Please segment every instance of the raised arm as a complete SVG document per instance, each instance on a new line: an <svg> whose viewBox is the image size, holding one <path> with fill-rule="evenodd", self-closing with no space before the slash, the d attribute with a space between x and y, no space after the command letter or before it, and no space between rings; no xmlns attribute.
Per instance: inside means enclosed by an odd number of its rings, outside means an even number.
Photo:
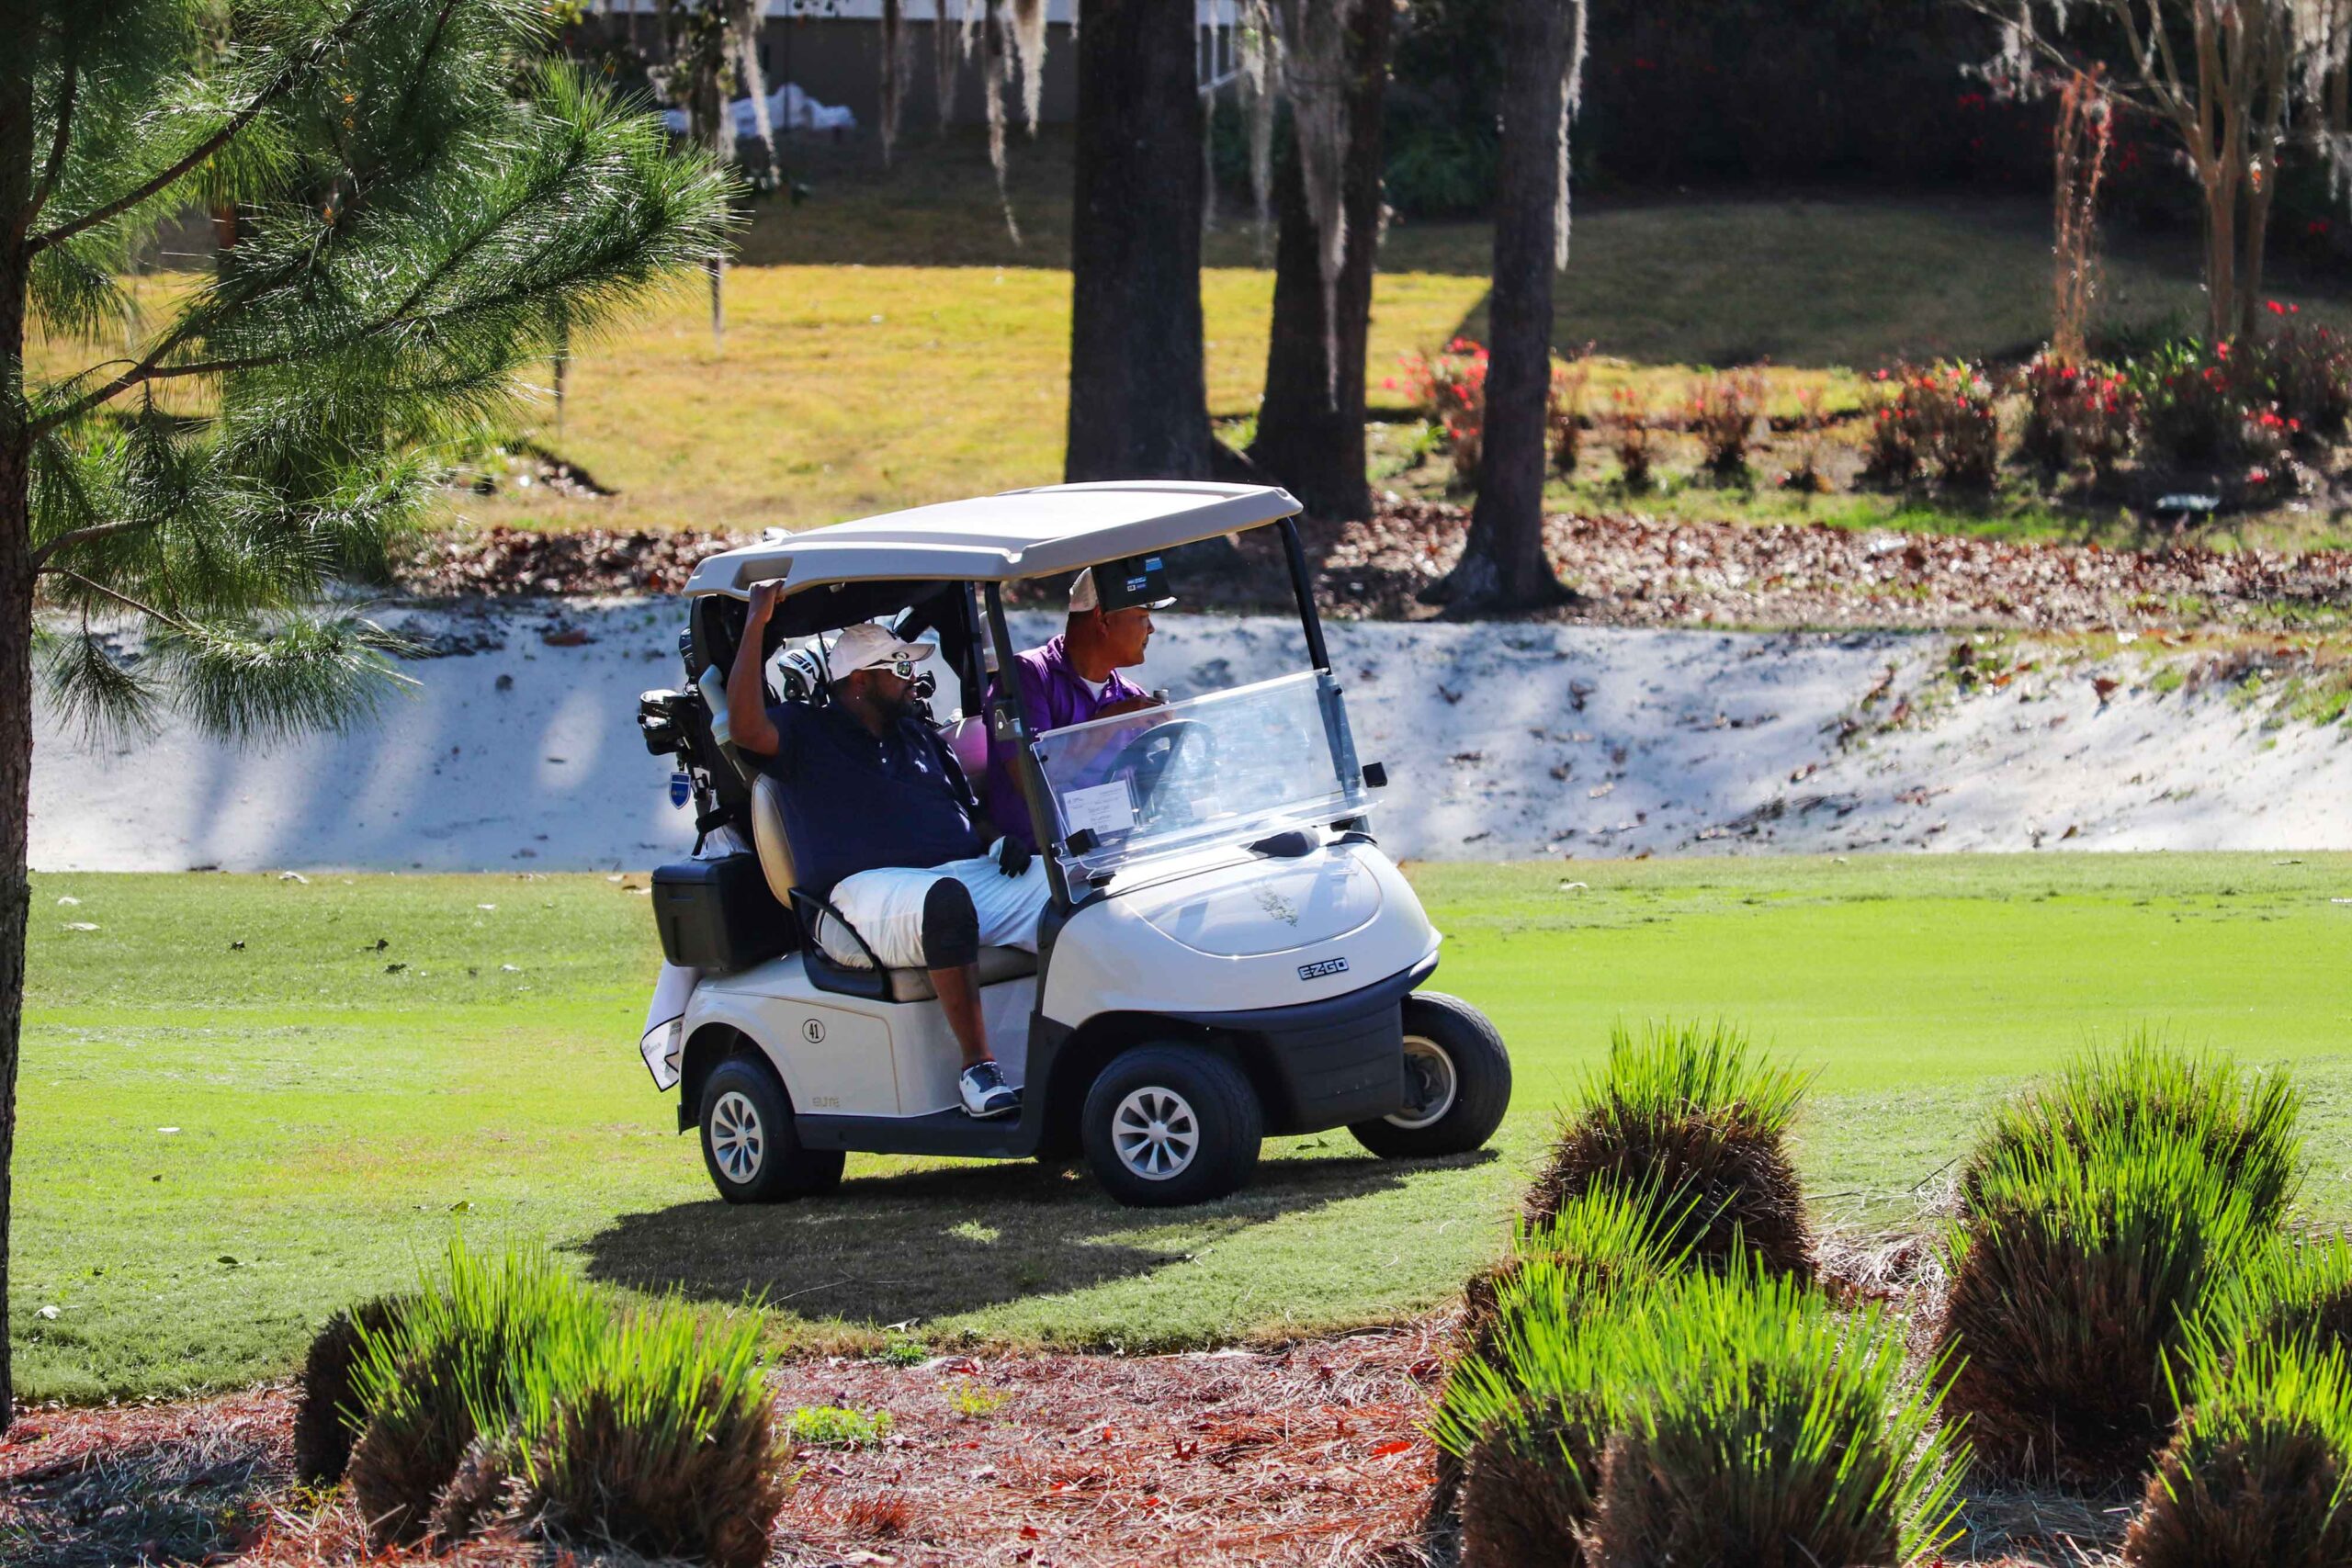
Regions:
<svg viewBox="0 0 2352 1568"><path fill-rule="evenodd" d="M767 712L763 672L763 632L780 593L781 582L773 580L754 585L751 592L743 632L727 680L729 723L737 750L774 758L780 747L780 737Z"/></svg>

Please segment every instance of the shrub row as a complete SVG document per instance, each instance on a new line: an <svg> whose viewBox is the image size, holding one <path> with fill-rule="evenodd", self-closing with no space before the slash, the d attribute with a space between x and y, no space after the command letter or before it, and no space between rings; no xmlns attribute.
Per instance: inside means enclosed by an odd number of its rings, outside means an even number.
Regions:
<svg viewBox="0 0 2352 1568"><path fill-rule="evenodd" d="M339 1315L311 1348L298 1424L298 1464L308 1480L323 1484L345 1473L378 1547L462 1540L494 1525L569 1540L610 1542L649 1556L686 1558L730 1568L760 1563L786 1491L787 1446L779 1438L757 1360L756 1323L749 1318L712 1326L678 1304L624 1308L558 1269L535 1249L484 1261L453 1242L445 1269L413 1294Z"/></svg>
<svg viewBox="0 0 2352 1568"><path fill-rule="evenodd" d="M2230 1568L2352 1562L2352 1244L2299 1239L2282 1227L2303 1178L2296 1090L2283 1076L2165 1050L2144 1037L2075 1063L1994 1114L1963 1165L1939 1251L1950 1286L1921 1370L1904 1371L1904 1334L1873 1305L1845 1313L1813 1284L1802 1200L1783 1142L1805 1085L1722 1027L1614 1036L1608 1065L1558 1134L1505 1260L1472 1280L1454 1362L1431 1426L1441 1450L1439 1514L1459 1518L1464 1567L1524 1562L1601 1568L1674 1562L1907 1563L1941 1549L1954 1517L1953 1489L1972 1459L2003 1481L2106 1487L2147 1477L2124 1556L2139 1568Z"/></svg>
<svg viewBox="0 0 2352 1568"><path fill-rule="evenodd" d="M1996 481L2004 451L2052 477L2086 468L2103 480L2135 453L2177 468L2233 470L2236 486L2256 497L2290 484L2296 453L2352 429L2352 342L2331 329L2290 321L2269 337L2241 347L2171 338L2114 362L2076 364L2043 355L2005 377L1966 361L1881 368L1864 386L1863 478L1882 485L1908 486L1929 479L1958 491L1984 491ZM1762 370L1703 375L1691 381L1676 414L1661 419L1640 387L1617 387L1592 423L1618 458L1623 483L1636 491L1649 485L1660 432L1685 429L1701 442L1704 470L1721 481L1747 479L1770 388ZM1456 488L1475 488L1482 458L1487 350L1457 337L1438 355L1408 355L1385 386L1412 394L1439 447L1452 456ZM1582 356L1555 363L1548 423L1554 469L1564 476L1578 471L1589 363ZM1826 421L1816 391L1792 424L1799 450L1781 484L1809 491L1826 489L1818 460ZM2002 405L2012 397L2021 405L2013 443L2004 441Z"/></svg>

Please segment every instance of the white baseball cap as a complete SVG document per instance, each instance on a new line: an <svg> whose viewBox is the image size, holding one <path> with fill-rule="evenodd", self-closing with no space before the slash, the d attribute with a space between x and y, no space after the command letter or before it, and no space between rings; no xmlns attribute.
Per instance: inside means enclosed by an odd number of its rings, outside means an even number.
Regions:
<svg viewBox="0 0 2352 1568"><path fill-rule="evenodd" d="M895 670L903 678L911 679L911 666L930 660L936 649L928 642L902 642L878 623L867 622L854 625L842 630L831 648L827 662L833 681L842 681L857 671L869 669L890 669L902 664L909 668Z"/></svg>

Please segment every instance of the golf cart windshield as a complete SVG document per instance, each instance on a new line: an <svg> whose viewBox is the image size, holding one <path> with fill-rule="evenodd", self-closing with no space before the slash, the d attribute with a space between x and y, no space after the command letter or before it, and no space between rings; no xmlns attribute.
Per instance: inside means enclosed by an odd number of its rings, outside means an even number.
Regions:
<svg viewBox="0 0 2352 1568"><path fill-rule="evenodd" d="M1143 859L1218 844L1250 841L1283 829L1321 824L1360 815L1366 809L1366 795L1335 680L1319 670L1046 732L1034 742L1065 847L1062 861L1072 875L1098 879Z"/></svg>

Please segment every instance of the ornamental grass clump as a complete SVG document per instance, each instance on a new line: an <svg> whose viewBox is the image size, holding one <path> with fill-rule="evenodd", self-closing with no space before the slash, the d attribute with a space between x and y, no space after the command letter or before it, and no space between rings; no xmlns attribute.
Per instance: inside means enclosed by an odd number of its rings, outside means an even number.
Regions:
<svg viewBox="0 0 2352 1568"><path fill-rule="evenodd" d="M2280 1236L2250 1261L2219 1295L2204 1314L2211 1331L2231 1343L2312 1341L2323 1349L2337 1345L2352 1356L2352 1244L2341 1237Z"/></svg>
<svg viewBox="0 0 2352 1568"><path fill-rule="evenodd" d="M1619 1371L1640 1391L1604 1450L1588 1556L1612 1568L1662 1568L1683 1563L1736 1563L1761 1568L1911 1563L1932 1558L1956 1537L1954 1491L1968 1462L1963 1440L1937 1416L1941 1370L1932 1364L1918 1382L1907 1378L1903 1327L1874 1303L1851 1315L1838 1314L1822 1293L1801 1281L1740 1268L1723 1277L1695 1277L1654 1298L1641 1324L1624 1336Z"/></svg>
<svg viewBox="0 0 2352 1568"><path fill-rule="evenodd" d="M2336 1568L2352 1560L2352 1380L2343 1347L2305 1337L2230 1346L2220 1340L2201 1342L2190 1357L2181 1397L2188 1409L2148 1483L2143 1507L2125 1540L2123 1558L2135 1568Z"/></svg>
<svg viewBox="0 0 2352 1568"><path fill-rule="evenodd" d="M1587 1089L1585 1104L1564 1126L1525 1202L1526 1220L1534 1227L1560 1213L1569 1201L1598 1188L1610 1188L1673 1206L1677 1216L1668 1236L1670 1247L1708 1264L1724 1264L1744 1247L1776 1271L1809 1276L1811 1236L1787 1137L1808 1078L1756 1053L1737 1028L1718 1024L1651 1025L1639 1039L1622 1027L1613 1030L1607 1066Z"/></svg>
<svg viewBox="0 0 2352 1568"><path fill-rule="evenodd" d="M333 1314L308 1348L299 1381L292 1444L295 1473L306 1485L327 1486L342 1481L364 1421L352 1381L367 1336L383 1337L389 1333L407 1302L405 1297L385 1295Z"/></svg>
<svg viewBox="0 0 2352 1568"><path fill-rule="evenodd" d="M1495 1350L1463 1368L1442 1396L1431 1433L1464 1467L1461 1508L1464 1567L1709 1562L1780 1565L1914 1562L1950 1540L1953 1490L1966 1459L1957 1437L1936 1420L1937 1378L1907 1379L1901 1329L1876 1307L1844 1316L1815 1289L1748 1262L1720 1275L1689 1275L1620 1291L1599 1311L1581 1302L1566 1313L1523 1280L1506 1288Z"/></svg>
<svg viewBox="0 0 2352 1568"><path fill-rule="evenodd" d="M553 1354L555 1344L600 1331L605 1310L537 1249L515 1250L487 1261L453 1240L442 1275L426 1281L408 1306L380 1333L364 1328L351 1383L366 1424L351 1453L347 1473L372 1538L379 1545L413 1542L428 1533L436 1506L479 1438L497 1444L510 1428L521 1390Z"/></svg>
<svg viewBox="0 0 2352 1568"><path fill-rule="evenodd" d="M1555 1213L1519 1222L1508 1256L1474 1275L1465 1286L1464 1317L1454 1336L1461 1357L1481 1356L1491 1350L1500 1298L1515 1282L1529 1279L1566 1313L1577 1302L1598 1302L1621 1290L1654 1282L1680 1269L1687 1260L1688 1244L1679 1236L1691 1202L1664 1199L1654 1181L1641 1188L1604 1182L1576 1195Z"/></svg>
<svg viewBox="0 0 2352 1568"><path fill-rule="evenodd" d="M2064 1135L2012 1140L1972 1167L1964 1213L1945 1235L1944 1263L1951 1283L1936 1351L1957 1369L1945 1404L1966 1417L1978 1456L2000 1476L2099 1487L2136 1477L2161 1443L2177 1410L2165 1370L2201 1309L2270 1239L2254 1200L2199 1143L2160 1134L2154 1117L2091 1121Z"/></svg>
<svg viewBox="0 0 2352 1568"><path fill-rule="evenodd" d="M775 1432L771 1402L759 1370L758 1321L748 1314L712 1328L675 1304L634 1310L612 1321L605 1333L558 1341L552 1357L524 1378L511 1468L517 1516L562 1539L612 1541L647 1557L687 1559L726 1568L754 1568L767 1554L769 1530L788 1493L786 1447Z"/></svg>
<svg viewBox="0 0 2352 1568"><path fill-rule="evenodd" d="M1521 1221L1506 1258L1473 1275L1465 1286L1464 1315L1454 1333L1454 1370L1496 1359L1506 1298L1521 1312L1539 1311L1547 1322L1560 1324L1604 1309L1617 1296L1652 1286L1683 1265L1684 1256L1671 1242L1681 1212L1655 1194L1606 1184L1579 1194L1556 1213L1535 1224ZM1440 1448L1432 1509L1440 1517L1453 1510L1463 1477L1458 1457Z"/></svg>
<svg viewBox="0 0 2352 1568"><path fill-rule="evenodd" d="M2300 1187L2303 1159L2299 1132L2300 1093L2283 1071L2249 1070L2224 1057L2172 1051L2143 1031L2113 1051L2087 1054L2067 1063L2055 1079L2029 1090L1998 1109L1960 1172L1957 1190L1962 1207L1972 1206L1987 1175L2013 1151L2066 1144L2084 1151L2106 1133L2152 1144L2177 1144L2193 1149L2245 1201L2256 1225L2275 1228Z"/></svg>
<svg viewBox="0 0 2352 1568"><path fill-rule="evenodd" d="M682 1306L665 1305L626 1312L530 1248L484 1261L453 1242L445 1269L381 1331L365 1329L352 1386L367 1423L351 1458L348 1476L375 1545L458 1540L498 1523L573 1540L610 1542L644 1555L693 1558L728 1568L758 1564L787 1485L769 1399L757 1365L756 1323L749 1319L709 1328Z"/></svg>

